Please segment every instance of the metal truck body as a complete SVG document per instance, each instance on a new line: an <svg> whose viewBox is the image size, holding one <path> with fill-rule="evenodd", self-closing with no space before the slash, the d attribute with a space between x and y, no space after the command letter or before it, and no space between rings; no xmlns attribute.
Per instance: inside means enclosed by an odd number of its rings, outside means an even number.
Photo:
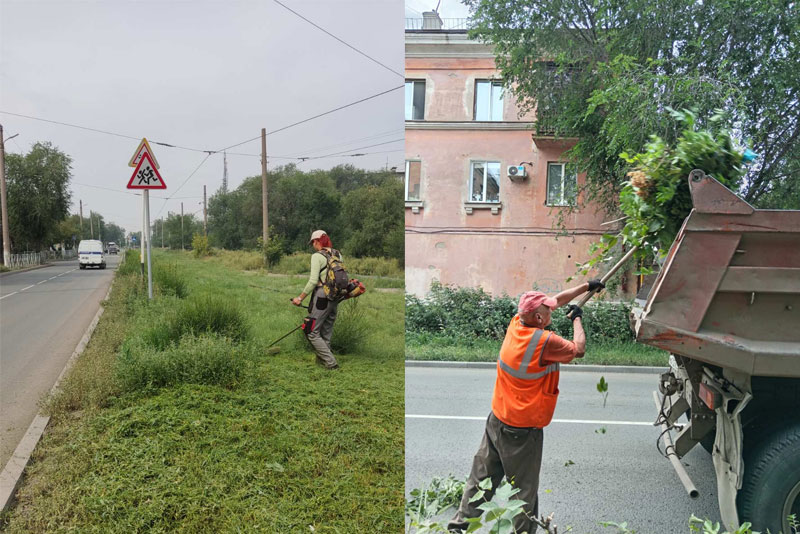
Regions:
<svg viewBox="0 0 800 534"><path fill-rule="evenodd" d="M677 433L673 440L667 439L667 451L691 495L691 482L677 460L699 443L711 452L716 474L721 517L731 531L747 520L759 531L792 534L790 513L800 521L800 210L756 210L714 179L695 169L688 178L694 207L673 243L645 301L640 300L632 315L637 341L671 352L671 371L662 376L656 401L662 426ZM686 414L689 423L679 423L680 416Z"/></svg>

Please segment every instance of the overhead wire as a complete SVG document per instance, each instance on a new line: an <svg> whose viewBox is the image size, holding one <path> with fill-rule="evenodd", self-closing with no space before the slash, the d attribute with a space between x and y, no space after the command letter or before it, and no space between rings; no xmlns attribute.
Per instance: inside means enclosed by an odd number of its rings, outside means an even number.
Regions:
<svg viewBox="0 0 800 534"><path fill-rule="evenodd" d="M404 89L404 86L398 86L372 95L350 103L296 122L265 133L268 136L285 130L335 112L358 104L384 95L400 89ZM227 150L256 140L261 138L260 135L215 151L213 152L222 152Z"/></svg>
<svg viewBox="0 0 800 534"><path fill-rule="evenodd" d="M405 74L399 72L395 70L350 44L330 32L289 7L278 0L274 0L272 1L318 29L329 36L333 38L344 45L396 75L405 78Z"/></svg>

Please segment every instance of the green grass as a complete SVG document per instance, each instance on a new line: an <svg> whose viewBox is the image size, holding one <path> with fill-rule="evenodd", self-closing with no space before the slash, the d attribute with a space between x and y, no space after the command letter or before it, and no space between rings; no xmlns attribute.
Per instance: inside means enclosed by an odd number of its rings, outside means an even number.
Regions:
<svg viewBox="0 0 800 534"><path fill-rule="evenodd" d="M47 403L52 425L37 448L5 527L8 533L49 532L131 533L136 532L308 532L341 533L402 532L404 502L403 293L369 292L358 299L355 312L342 307L333 345L347 348L345 354L336 354L342 369L331 373L315 365L314 356L300 331L280 342L280 354L266 355L267 344L300 323L305 313L287 302L301 291L304 277L276 277L229 268L218 256L199 260L179 252L156 252L155 263L174 264L186 282L187 299L164 295L147 303L137 274L117 276L105 311L89 345L65 381L62 393ZM161 324L199 324L182 316L192 303L216 298L233 304L245 319L247 335L235 339L214 334L215 328L181 328L178 340L162 345L148 343L144 332ZM355 344L353 340L367 317L368 327Z"/></svg>
<svg viewBox="0 0 800 534"><path fill-rule="evenodd" d="M460 361L476 362L485 361L496 361L502 342L498 340L477 338L473 339L454 338L441 335L422 333L406 333L406 360ZM582 359L575 360L575 364L658 366L668 366L668 353L664 351L647 346L634 343L615 342L604 344L587 344L587 352Z"/></svg>

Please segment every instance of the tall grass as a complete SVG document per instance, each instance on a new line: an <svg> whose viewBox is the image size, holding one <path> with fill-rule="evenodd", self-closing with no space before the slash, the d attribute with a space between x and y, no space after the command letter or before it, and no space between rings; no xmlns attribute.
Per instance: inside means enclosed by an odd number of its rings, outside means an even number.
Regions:
<svg viewBox="0 0 800 534"><path fill-rule="evenodd" d="M153 284L155 289L160 295L173 296L180 298L185 298L188 293L187 284L185 278L178 268L177 263L165 263L159 262L153 268Z"/></svg>
<svg viewBox="0 0 800 534"><path fill-rule="evenodd" d="M339 304L337 312L337 319L334 326L334 330L331 342L331 346L333 350L339 353L351 353L361 348L365 342L371 328L374 326L371 319L363 308L359 304L359 299L350 299Z"/></svg>
<svg viewBox="0 0 800 534"><path fill-rule="evenodd" d="M204 334L199 336L184 336L178 343L161 350L147 344L140 339L135 339L123 346L117 361L115 372L123 391L143 390L186 383L216 385L231 387L236 384L243 371L246 350L243 346L234 344L227 338Z"/></svg>
<svg viewBox="0 0 800 534"><path fill-rule="evenodd" d="M157 350L165 350L171 345L177 344L186 335L200 336L206 334L211 334L225 337L234 342L240 342L246 340L249 335L249 328L242 312L234 301L210 295L206 295L185 301L168 317L164 317L161 322L144 331L141 335L145 343Z"/></svg>
<svg viewBox="0 0 800 534"><path fill-rule="evenodd" d="M258 270L264 268L264 257L261 253L254 251L244 251L242 250L234 251L219 249L215 251L215 257L227 267L231 269L248 271L253 270Z"/></svg>

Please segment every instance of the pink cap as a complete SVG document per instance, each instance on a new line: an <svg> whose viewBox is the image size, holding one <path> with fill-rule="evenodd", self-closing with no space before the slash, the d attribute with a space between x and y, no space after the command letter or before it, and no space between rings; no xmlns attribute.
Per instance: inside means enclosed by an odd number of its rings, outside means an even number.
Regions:
<svg viewBox="0 0 800 534"><path fill-rule="evenodd" d="M557 308L557 302L555 298L549 297L544 293L536 291L530 291L523 294L520 298L518 308L518 313L520 314L531 313L537 310L542 304L552 309Z"/></svg>

